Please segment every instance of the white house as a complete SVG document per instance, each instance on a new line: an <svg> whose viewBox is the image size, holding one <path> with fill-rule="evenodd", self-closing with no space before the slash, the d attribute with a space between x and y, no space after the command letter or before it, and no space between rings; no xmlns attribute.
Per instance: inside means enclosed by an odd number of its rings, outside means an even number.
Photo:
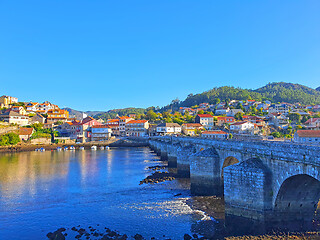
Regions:
<svg viewBox="0 0 320 240"><path fill-rule="evenodd" d="M298 130L294 135L293 141L299 143L307 143L320 144L320 130Z"/></svg>
<svg viewBox="0 0 320 240"><path fill-rule="evenodd" d="M254 130L254 126L255 128L254 124L248 121L242 121L240 122L236 122L232 124L230 124L230 129L231 131L240 132L253 132Z"/></svg>
<svg viewBox="0 0 320 240"><path fill-rule="evenodd" d="M204 128L208 129L212 129L214 126L214 117L212 115L208 114L198 114L195 119L195 123L197 123L201 124Z"/></svg>
<svg viewBox="0 0 320 240"><path fill-rule="evenodd" d="M107 125L93 125L95 126L91 126L91 141L107 140L108 139L111 137L112 129Z"/></svg>
<svg viewBox="0 0 320 240"><path fill-rule="evenodd" d="M158 125L157 126L157 134L159 135L163 135L180 134L181 132L181 126L179 124L175 123L162 123Z"/></svg>
<svg viewBox="0 0 320 240"><path fill-rule="evenodd" d="M230 110L230 108L228 107L221 107L223 108L218 108L215 110L215 114L218 115L226 115Z"/></svg>
<svg viewBox="0 0 320 240"><path fill-rule="evenodd" d="M22 126L28 125L29 123L29 117L27 116L22 115L14 111L8 111L10 112L6 112L0 115L0 120L7 122L11 124L16 124Z"/></svg>

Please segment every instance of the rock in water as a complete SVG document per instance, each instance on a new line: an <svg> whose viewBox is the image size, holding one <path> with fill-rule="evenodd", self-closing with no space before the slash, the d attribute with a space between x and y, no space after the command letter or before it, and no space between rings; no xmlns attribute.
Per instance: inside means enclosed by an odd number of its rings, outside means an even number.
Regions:
<svg viewBox="0 0 320 240"><path fill-rule="evenodd" d="M189 234L185 234L184 236L184 240L191 240L192 238Z"/></svg>

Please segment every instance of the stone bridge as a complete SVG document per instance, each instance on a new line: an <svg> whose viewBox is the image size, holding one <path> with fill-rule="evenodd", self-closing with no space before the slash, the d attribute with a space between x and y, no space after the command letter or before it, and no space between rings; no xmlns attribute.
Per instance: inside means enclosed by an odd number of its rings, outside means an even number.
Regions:
<svg viewBox="0 0 320 240"><path fill-rule="evenodd" d="M277 224L290 222L290 224L311 224L316 216L320 194L320 146L311 146L280 142L258 141L216 140L211 139L184 137L152 137L149 142L151 147L163 160L167 160L169 167L177 168L177 177L190 177L192 195L211 195L224 196L225 204L226 221L233 219L239 219L255 222L265 222Z"/></svg>

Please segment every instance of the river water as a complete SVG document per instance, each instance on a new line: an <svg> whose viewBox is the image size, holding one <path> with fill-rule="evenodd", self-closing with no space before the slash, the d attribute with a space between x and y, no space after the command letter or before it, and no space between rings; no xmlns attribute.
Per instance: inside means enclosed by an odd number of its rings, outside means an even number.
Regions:
<svg viewBox="0 0 320 240"><path fill-rule="evenodd" d="M69 228L80 225L84 227L93 226L97 228L108 227L121 233L132 236L138 233L149 239L153 236L157 239L182 239L185 233L192 234L210 230L214 233L215 229L219 222L200 211L190 208L186 202L190 199L189 182L185 180L176 180L152 185L148 184L139 185L140 181L154 172L147 167L164 164L149 148L114 148L110 150L48 152L26 152L0 155L0 239L46 239L46 234L61 227ZM66 239L74 239L71 231Z"/></svg>

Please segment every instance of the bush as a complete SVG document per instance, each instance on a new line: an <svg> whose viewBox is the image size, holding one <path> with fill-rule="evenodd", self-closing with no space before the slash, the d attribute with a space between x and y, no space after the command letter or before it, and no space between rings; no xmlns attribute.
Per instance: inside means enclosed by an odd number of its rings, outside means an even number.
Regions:
<svg viewBox="0 0 320 240"><path fill-rule="evenodd" d="M9 134L5 134L1 136L0 137L0 146L13 145L15 145L20 142L20 139L18 134L14 133L7 133Z"/></svg>

